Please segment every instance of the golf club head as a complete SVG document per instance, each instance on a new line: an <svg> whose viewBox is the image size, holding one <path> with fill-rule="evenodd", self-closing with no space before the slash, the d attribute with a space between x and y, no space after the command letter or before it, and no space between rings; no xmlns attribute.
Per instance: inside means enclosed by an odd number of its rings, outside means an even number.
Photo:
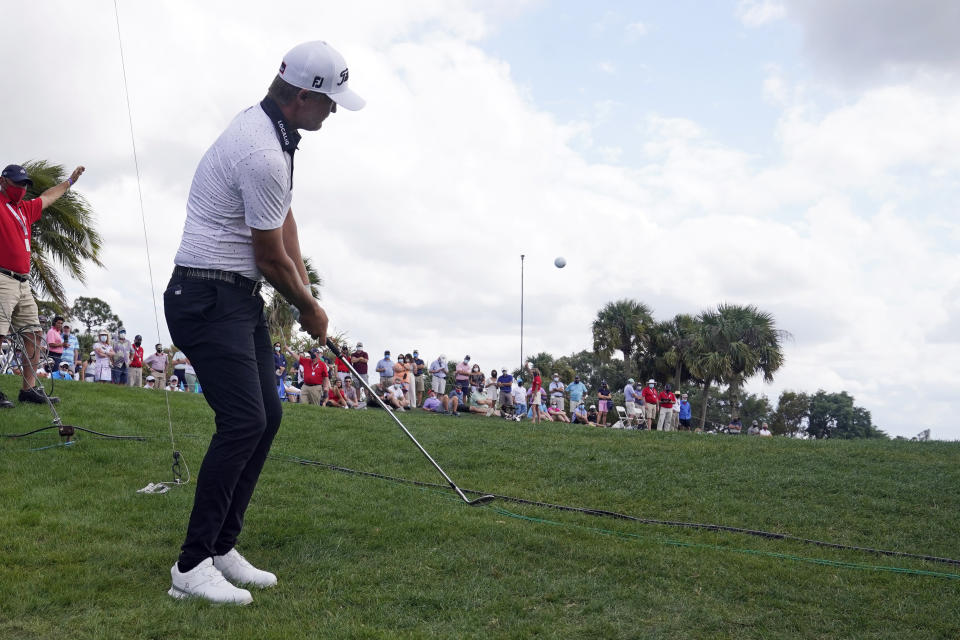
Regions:
<svg viewBox="0 0 960 640"><path fill-rule="evenodd" d="M477 506L485 504L490 502L495 499L496 496L488 494L488 495L481 496L473 500L468 500L467 503L471 506Z"/></svg>

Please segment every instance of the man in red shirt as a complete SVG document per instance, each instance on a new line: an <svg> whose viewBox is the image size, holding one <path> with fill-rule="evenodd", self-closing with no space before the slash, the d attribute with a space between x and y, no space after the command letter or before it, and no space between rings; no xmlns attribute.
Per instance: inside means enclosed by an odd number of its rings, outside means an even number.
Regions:
<svg viewBox="0 0 960 640"><path fill-rule="evenodd" d="M310 358L299 357L299 363L303 366L304 374L304 383L301 389L300 403L322 405L327 397L326 391L329 374L326 364L320 356L320 348L314 347L310 352Z"/></svg>
<svg viewBox="0 0 960 640"><path fill-rule="evenodd" d="M656 383L654 379L650 379L642 391L642 395L644 402L644 416L647 426L647 430L653 429L653 420L656 418L659 401L659 396L655 388Z"/></svg>
<svg viewBox="0 0 960 640"><path fill-rule="evenodd" d="M136 335L132 347L132 354L131 361L128 368L128 385L132 387L138 388L142 386L142 369L144 362L143 358L144 352L142 346L142 335Z"/></svg>
<svg viewBox="0 0 960 640"><path fill-rule="evenodd" d="M666 384L663 389L659 394L658 398L660 410L660 414L658 422L658 430L673 430L672 420L673 408L676 398L672 391L670 384Z"/></svg>
<svg viewBox="0 0 960 640"><path fill-rule="evenodd" d="M24 200L28 188L34 185L24 168L18 165L8 165L0 174L0 335L6 334L11 329L34 329L25 340L25 351L29 365L23 368L23 384L18 400L40 404L46 403L47 399L44 388L36 383L35 374L38 364L36 344L42 339L37 307L28 282L30 270L31 246L31 227L41 216L41 212L62 196L76 181L85 170L82 166L76 168L68 180L45 190L38 198ZM12 404L0 392L0 408L12 408Z"/></svg>

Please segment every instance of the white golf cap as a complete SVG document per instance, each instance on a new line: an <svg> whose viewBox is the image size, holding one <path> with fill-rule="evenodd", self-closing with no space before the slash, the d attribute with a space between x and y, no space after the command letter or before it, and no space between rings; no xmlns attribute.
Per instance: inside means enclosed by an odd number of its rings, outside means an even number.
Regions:
<svg viewBox="0 0 960 640"><path fill-rule="evenodd" d="M284 56L279 71L279 76L290 85L303 89L326 94L338 105L353 111L361 109L366 101L348 87L349 72L343 56L327 43L323 41L311 41L297 45Z"/></svg>

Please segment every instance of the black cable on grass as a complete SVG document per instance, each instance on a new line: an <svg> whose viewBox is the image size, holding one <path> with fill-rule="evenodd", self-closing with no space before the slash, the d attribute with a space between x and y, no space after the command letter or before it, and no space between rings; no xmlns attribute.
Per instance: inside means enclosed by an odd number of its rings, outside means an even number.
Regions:
<svg viewBox="0 0 960 640"><path fill-rule="evenodd" d="M942 557L835 543L775 532L724 525L643 518L611 511L556 504L497 494L492 494L497 500L564 511L622 520L644 524L744 534L769 539L789 541L838 550L851 551L918 560L960 566L960 560ZM445 485L396 477L373 472L356 470L327 463L290 456L283 456L271 454L269 458L286 462L291 462L307 466L316 466L343 473L376 478L415 486L447 489ZM489 493L483 491L463 489L466 494L483 495Z"/></svg>
<svg viewBox="0 0 960 640"><path fill-rule="evenodd" d="M69 426L72 430L85 432L99 437L109 439L146 441L147 437L143 436L119 435L102 433L74 425L51 425L49 426L37 429L25 433L17 434L2 434L6 438L20 438L29 436L41 432L52 429L62 429Z"/></svg>

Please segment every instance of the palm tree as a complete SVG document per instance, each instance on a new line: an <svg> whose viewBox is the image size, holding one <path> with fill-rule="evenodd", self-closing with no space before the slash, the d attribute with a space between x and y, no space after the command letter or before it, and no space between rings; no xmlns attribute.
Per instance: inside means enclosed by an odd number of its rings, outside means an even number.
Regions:
<svg viewBox="0 0 960 640"><path fill-rule="evenodd" d="M100 267L104 266L99 257L102 243L100 235L94 226L93 213L88 202L75 191L70 190L45 210L42 216L33 226L31 245L31 260L30 283L37 296L49 298L64 308L68 306L61 277L55 265L62 267L71 278L86 284L85 262L89 261ZM63 166L40 160L28 162L23 165L34 184L27 189L27 198L34 198L47 189L66 180L67 174Z"/></svg>
<svg viewBox="0 0 960 640"><path fill-rule="evenodd" d="M266 282L263 290L264 296L267 300L265 308L268 329L271 336L278 337L285 345L290 343L292 329L295 319L290 303ZM319 299L323 281L314 267L310 258L304 258L304 264L310 284L311 294L314 298Z"/></svg>
<svg viewBox="0 0 960 640"><path fill-rule="evenodd" d="M690 359L697 329L697 320L689 314L678 314L672 320L656 323L651 332L651 347L647 365L658 379L673 378L673 388L678 389L682 383L690 379Z"/></svg>
<svg viewBox="0 0 960 640"><path fill-rule="evenodd" d="M592 324L593 342L593 351L607 361L616 349L622 352L625 363L630 363L632 354L642 352L647 345L648 334L654 323L651 310L646 304L636 300L624 299L608 303L598 312L597 317Z"/></svg>
<svg viewBox="0 0 960 640"><path fill-rule="evenodd" d="M761 311L752 305L736 305L720 304L716 311L703 311L697 318L699 326L694 338L690 365L692 373L703 381L705 398L712 383L728 384L731 389L733 417L739 414L739 393L745 381L754 375L761 373L765 382L772 382L774 373L782 366L784 360L782 341L789 337L790 333L776 328L772 314ZM701 419L701 428L705 423L706 407L704 402Z"/></svg>

